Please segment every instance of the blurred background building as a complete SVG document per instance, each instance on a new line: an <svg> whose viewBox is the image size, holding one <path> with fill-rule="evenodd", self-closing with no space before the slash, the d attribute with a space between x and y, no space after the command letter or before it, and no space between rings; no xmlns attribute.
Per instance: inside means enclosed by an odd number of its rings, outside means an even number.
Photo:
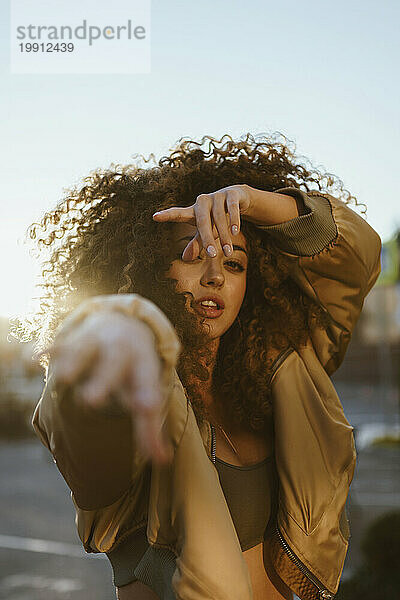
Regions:
<svg viewBox="0 0 400 600"><path fill-rule="evenodd" d="M364 307L355 329L343 364L336 375L336 380L349 381L356 381L386 385L400 385L400 353L400 229L392 238L382 244L381 261L381 273L375 285L365 300Z"/></svg>

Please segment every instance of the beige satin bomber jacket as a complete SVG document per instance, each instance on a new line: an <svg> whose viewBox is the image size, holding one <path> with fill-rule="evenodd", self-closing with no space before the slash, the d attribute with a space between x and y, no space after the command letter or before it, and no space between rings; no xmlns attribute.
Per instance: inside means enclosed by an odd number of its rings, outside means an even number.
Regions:
<svg viewBox="0 0 400 600"><path fill-rule="evenodd" d="M175 368L180 349L175 329L161 310L148 300L136 294L97 297L86 301L65 319L61 331L74 327L90 312L108 307L144 321L153 331L157 349L163 363L164 425L173 443L175 457L169 466L152 466L144 461L136 450L129 415L112 402L107 409L83 409L71 395L55 389L50 369L43 394L34 413L33 424L37 434L52 454L72 493L79 536L87 552L109 552L135 531L147 524L147 536L150 546L171 549L177 557L172 583L177 600L252 600L252 590L248 571L212 458L212 431L208 421L200 430ZM307 213L280 225L258 227L271 236L290 262L293 277L302 290L317 301L329 316L329 328L311 330L308 342L299 352L289 348L276 357L271 382L272 387L276 466L279 480L279 499L276 528L269 542L273 563L278 574L299 597L306 600L330 599L337 591L347 549L349 534L344 509L355 465L355 451L352 427L347 421L330 377L342 361L365 297L375 282L380 270L380 238L364 219L338 199L316 191L304 192L294 188L280 188L278 192L289 194L304 203Z"/></svg>

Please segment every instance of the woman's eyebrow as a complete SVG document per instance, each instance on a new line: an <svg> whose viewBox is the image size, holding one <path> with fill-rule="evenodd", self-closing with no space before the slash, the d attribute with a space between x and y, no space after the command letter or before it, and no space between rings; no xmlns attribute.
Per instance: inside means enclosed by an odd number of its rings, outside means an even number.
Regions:
<svg viewBox="0 0 400 600"><path fill-rule="evenodd" d="M241 246L233 244L233 250L241 251L245 253L247 256L247 251ZM189 241L194 237L192 236L186 236L181 238L177 241L177 242L189 240Z"/></svg>

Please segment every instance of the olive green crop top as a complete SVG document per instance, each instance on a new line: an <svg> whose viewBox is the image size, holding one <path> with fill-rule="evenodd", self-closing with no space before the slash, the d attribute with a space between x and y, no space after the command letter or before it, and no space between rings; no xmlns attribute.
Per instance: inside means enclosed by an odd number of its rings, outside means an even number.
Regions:
<svg viewBox="0 0 400 600"><path fill-rule="evenodd" d="M271 515L275 511L277 487L274 466L274 457L271 456L258 463L247 466L236 466L215 457L215 466L217 470L224 495L243 551L247 550L263 541ZM174 599L171 581L176 567L176 557L170 550L152 547L148 544L145 527L136 532L114 550L107 554L113 569L113 580L115 585L119 587L138 580L147 585L163 600Z"/></svg>
<svg viewBox="0 0 400 600"><path fill-rule="evenodd" d="M273 455L258 463L246 466L236 466L215 457L215 465L218 472L221 485L241 546L242 551L246 551L264 540L265 532L270 519L276 486L274 482Z"/></svg>

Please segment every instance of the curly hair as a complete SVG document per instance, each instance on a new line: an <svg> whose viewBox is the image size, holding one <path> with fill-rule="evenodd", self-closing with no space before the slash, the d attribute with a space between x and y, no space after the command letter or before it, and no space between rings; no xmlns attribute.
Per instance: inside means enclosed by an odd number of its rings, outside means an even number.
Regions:
<svg viewBox="0 0 400 600"><path fill-rule="evenodd" d="M47 249L50 255L43 265L43 291L39 311L20 328L20 336L27 333L39 340L38 347L45 345L53 338L56 328L66 315L84 299L91 296L116 293L136 293L151 300L162 309L175 327L182 344L177 370L200 425L207 414L199 392L199 383L208 377L205 361L204 330L197 319L185 309L185 296L175 291L176 281L164 277L172 261L169 237L172 223L157 224L151 217L155 211L171 207L192 205L199 194L213 192L228 185L243 184L268 191L288 186L309 191L313 189L334 194L345 202L358 204L335 175L321 172L297 157L290 141L281 134L253 136L248 133L236 141L226 134L219 140L206 135L199 142L181 137L170 153L156 162L152 154L147 160L141 155L135 155L136 163L126 166L111 165L108 170L97 170L84 180L84 185L70 190L55 209L45 214L40 223L31 224L28 233L41 249ZM271 393L269 380L272 364L269 349L298 348L306 342L311 325L326 326L324 313L314 302L303 294L291 278L285 258L265 233L248 221L242 221L242 231L248 243L249 257L246 294L237 319L220 341L216 363L212 375L212 387L216 402L231 425L257 431L265 427L271 415ZM147 166L152 158L155 166Z"/></svg>

